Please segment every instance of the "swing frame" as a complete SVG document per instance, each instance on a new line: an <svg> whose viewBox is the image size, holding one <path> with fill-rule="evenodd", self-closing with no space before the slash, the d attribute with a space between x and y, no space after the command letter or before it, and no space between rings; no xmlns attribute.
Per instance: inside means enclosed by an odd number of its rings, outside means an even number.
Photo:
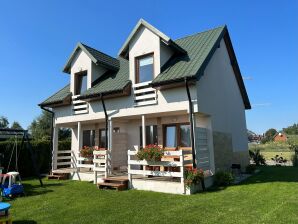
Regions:
<svg viewBox="0 0 298 224"><path fill-rule="evenodd" d="M28 135L28 130L17 129L1 128L0 127L0 131L2 131L6 132L6 135L16 136L18 135L22 135L22 138L21 145L19 150L21 151L25 146L28 151L29 151L31 159L32 164L35 172L35 175L39 180L41 188L43 185L42 179L38 168L37 166L37 162L36 155L35 151L34 151L30 142L29 133Z"/></svg>

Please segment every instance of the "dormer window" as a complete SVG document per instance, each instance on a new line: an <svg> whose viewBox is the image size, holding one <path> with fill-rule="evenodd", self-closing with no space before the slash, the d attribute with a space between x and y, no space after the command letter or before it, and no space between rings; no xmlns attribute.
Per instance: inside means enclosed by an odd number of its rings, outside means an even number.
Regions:
<svg viewBox="0 0 298 224"><path fill-rule="evenodd" d="M153 53L145 55L136 58L136 62L135 83L139 83L151 81L153 80L154 73L153 60Z"/></svg>
<svg viewBox="0 0 298 224"><path fill-rule="evenodd" d="M85 70L84 72L76 73L75 76L75 95L79 95L86 91L87 89L87 73Z"/></svg>

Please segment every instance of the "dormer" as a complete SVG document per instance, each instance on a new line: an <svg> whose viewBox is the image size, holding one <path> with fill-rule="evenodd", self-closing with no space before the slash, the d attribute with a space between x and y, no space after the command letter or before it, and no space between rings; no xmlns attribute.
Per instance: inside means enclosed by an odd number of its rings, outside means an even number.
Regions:
<svg viewBox="0 0 298 224"><path fill-rule="evenodd" d="M92 88L103 75L109 72L115 72L119 70L120 66L119 60L112 57L99 51L79 42L70 56L62 71L71 75L70 80L70 91L72 95L73 108L74 114L88 113L88 103L77 99L89 89Z"/></svg>
<svg viewBox="0 0 298 224"><path fill-rule="evenodd" d="M186 51L179 46L166 35L141 18L132 31L122 47L119 52L118 55L123 57L129 60L130 78L133 84L148 83L152 81L161 71L162 66L174 55L179 54L186 54Z"/></svg>

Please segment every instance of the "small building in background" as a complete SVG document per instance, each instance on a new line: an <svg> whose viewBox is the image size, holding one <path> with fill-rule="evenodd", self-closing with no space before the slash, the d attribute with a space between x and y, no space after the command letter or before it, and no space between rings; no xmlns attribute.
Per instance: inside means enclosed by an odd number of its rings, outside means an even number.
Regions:
<svg viewBox="0 0 298 224"><path fill-rule="evenodd" d="M287 137L285 133L279 133L275 134L275 136L273 137L273 141L276 142L286 142L287 141Z"/></svg>

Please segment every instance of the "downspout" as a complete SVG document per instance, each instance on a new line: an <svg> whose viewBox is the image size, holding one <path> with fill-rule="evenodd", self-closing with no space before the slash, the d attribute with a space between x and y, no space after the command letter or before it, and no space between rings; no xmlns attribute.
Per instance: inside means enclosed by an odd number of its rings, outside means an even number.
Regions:
<svg viewBox="0 0 298 224"><path fill-rule="evenodd" d="M101 100L105 116L105 150L107 150L108 140L107 129L108 131L108 115L106 109L105 104L102 93L100 99L101 97Z"/></svg>
<svg viewBox="0 0 298 224"><path fill-rule="evenodd" d="M51 122L51 137L50 142L51 152L53 149L53 131L54 119L55 113L52 111L42 106L41 105L41 109L50 113L51 113L52 117ZM51 159L52 161L52 158Z"/></svg>
<svg viewBox="0 0 298 224"><path fill-rule="evenodd" d="M188 82L187 78L185 78L185 85L188 99L189 103L189 117L191 129L190 132L191 136L191 140L192 156L193 164L193 168L195 168L197 167L196 162L196 157L194 136L194 132L193 117L193 105L191 99L191 97L189 89Z"/></svg>

